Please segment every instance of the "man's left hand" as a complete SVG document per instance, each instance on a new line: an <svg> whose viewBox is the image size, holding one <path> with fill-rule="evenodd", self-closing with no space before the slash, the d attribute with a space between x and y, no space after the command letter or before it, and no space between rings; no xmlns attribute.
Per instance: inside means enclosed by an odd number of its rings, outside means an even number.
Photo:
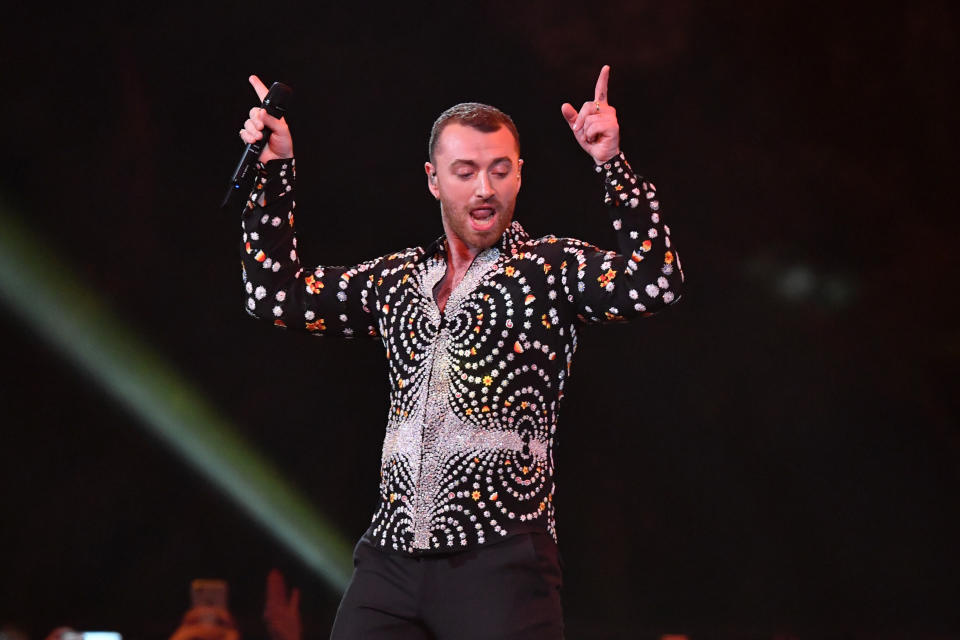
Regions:
<svg viewBox="0 0 960 640"><path fill-rule="evenodd" d="M560 109L580 146L599 164L619 155L619 127L615 109L607 103L607 88L610 69L609 65L603 65L596 84L594 101L585 102L579 112L569 103L564 103Z"/></svg>

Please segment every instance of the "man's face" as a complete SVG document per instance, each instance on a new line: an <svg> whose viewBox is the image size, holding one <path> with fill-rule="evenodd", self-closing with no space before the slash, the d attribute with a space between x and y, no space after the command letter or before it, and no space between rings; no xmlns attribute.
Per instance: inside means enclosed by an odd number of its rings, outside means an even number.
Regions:
<svg viewBox="0 0 960 640"><path fill-rule="evenodd" d="M441 203L443 226L449 240L453 243L458 239L471 249L479 251L495 244L512 220L516 198L521 184L520 173L522 162L519 158L515 139L510 131L502 126L490 134L458 123L450 123L441 131L434 153L434 163L425 163L429 190Z"/></svg>

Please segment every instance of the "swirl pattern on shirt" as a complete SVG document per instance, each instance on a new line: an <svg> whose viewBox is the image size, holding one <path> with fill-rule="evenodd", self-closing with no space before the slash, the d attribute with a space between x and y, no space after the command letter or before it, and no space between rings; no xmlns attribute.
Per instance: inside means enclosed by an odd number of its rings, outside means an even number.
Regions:
<svg viewBox="0 0 960 640"><path fill-rule="evenodd" d="M465 549L524 531L544 530L556 538L554 452L559 407L577 343L579 323L615 321L651 313L677 300L683 277L653 184L634 175L622 155L596 168L604 177L604 191L620 252L604 251L580 240L548 236L532 240L515 221L505 232L499 243L479 254L440 312L432 293L447 269L444 237L425 248L413 248L349 267L322 266L306 271L300 266L293 227L292 185L295 165L292 159L259 166L260 178L243 217L244 277L248 312L283 326L321 334L379 336L387 356L391 401L381 457L380 505L373 516L367 539L387 549L411 555Z"/></svg>

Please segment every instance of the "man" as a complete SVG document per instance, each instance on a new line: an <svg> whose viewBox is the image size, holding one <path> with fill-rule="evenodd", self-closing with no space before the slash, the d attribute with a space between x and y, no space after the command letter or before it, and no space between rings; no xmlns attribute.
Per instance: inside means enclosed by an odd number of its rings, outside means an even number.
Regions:
<svg viewBox="0 0 960 640"><path fill-rule="evenodd" d="M578 323L619 320L650 313L676 300L682 277L653 185L633 173L619 149L619 127L614 109L607 102L608 66L602 67L593 98L578 111L568 103L560 109L579 144L592 157L601 176L621 252L603 251L582 241L548 236L533 240L512 219L522 171L517 130L509 116L488 105L469 103L449 108L433 125L425 167L428 191L439 201L444 235L425 248L415 247L353 266L301 268L293 228L294 161L291 136L285 122L254 108L239 135L247 143L260 139L265 126L273 132L260 158L259 176L243 214L244 276L247 312L280 325L321 334L367 334L381 339L388 357L391 400L382 454L380 506L355 551L355 573L338 611L332 638L561 638L560 578L554 515L554 440L558 410L576 346ZM250 80L262 101L267 89L254 75Z"/></svg>

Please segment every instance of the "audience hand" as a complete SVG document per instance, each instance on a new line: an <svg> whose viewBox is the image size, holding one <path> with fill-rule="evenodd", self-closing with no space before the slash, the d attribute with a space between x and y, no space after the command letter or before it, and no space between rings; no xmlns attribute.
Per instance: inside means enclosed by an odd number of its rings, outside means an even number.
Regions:
<svg viewBox="0 0 960 640"><path fill-rule="evenodd" d="M268 574L266 589L266 600L264 616L270 640L302 640L302 627L299 608L300 596L299 589L294 588L288 596L287 587L283 576L278 570L274 569Z"/></svg>

